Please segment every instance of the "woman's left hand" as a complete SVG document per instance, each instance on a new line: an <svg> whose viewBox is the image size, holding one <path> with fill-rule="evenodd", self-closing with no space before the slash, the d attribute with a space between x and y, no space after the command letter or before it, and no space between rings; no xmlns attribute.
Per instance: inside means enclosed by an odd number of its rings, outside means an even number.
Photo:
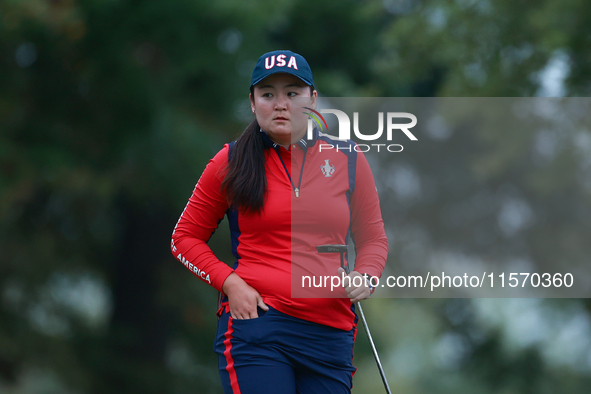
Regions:
<svg viewBox="0 0 591 394"><path fill-rule="evenodd" d="M351 302L354 303L358 302L362 300L370 298L371 292L366 280L362 275L362 274L356 271L352 271L347 275L342 267L338 267L338 272L340 277L347 276L351 278L350 283L347 279L343 285L343 286ZM360 284L361 282L361 286L355 286L355 284ZM356 277L360 277L360 279L356 279ZM344 286L349 284L351 286Z"/></svg>

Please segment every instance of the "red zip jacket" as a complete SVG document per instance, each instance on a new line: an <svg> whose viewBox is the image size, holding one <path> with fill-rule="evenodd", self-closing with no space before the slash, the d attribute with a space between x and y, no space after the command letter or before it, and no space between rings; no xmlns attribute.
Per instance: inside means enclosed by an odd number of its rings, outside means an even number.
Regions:
<svg viewBox="0 0 591 394"><path fill-rule="evenodd" d="M385 264L388 250L377 192L371 170L363 153L357 152L353 141L343 141L314 131L313 140L302 140L286 149L272 142L265 132L261 132L266 145L265 154L268 191L262 214L246 214L229 208L221 186L231 149L228 144L208 163L173 232L171 247L174 256L198 277L221 292L225 280L233 271L260 293L265 303L282 312L295 317L349 331L356 325L357 319L353 307L344 292L330 292L330 282L322 289L302 287L302 275L314 276L337 275L340 259L339 254L318 254L316 246L326 244L347 244L350 236L354 239L356 252L355 271L380 277ZM228 216L231 232L233 253L236 258L233 268L217 259L207 242L224 216Z"/></svg>

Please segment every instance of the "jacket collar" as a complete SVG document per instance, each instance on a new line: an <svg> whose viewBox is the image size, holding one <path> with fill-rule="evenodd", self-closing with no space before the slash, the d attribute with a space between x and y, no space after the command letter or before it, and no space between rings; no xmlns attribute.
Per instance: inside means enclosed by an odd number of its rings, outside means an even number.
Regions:
<svg viewBox="0 0 591 394"><path fill-rule="evenodd" d="M312 139L307 139L307 135L303 138L298 141L297 143L303 150L307 150L308 147L313 147L318 139L319 133L317 128L313 128ZM266 148L273 148L278 149L280 145L272 141L267 133L261 129L259 129L260 134L261 133L265 147Z"/></svg>

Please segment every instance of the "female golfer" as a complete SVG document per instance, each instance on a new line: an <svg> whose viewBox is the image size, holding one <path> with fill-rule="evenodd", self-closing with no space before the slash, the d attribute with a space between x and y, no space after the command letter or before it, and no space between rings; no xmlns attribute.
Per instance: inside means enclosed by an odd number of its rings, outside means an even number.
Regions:
<svg viewBox="0 0 591 394"><path fill-rule="evenodd" d="M338 140L314 130L308 134L308 113L315 109L317 94L309 65L303 57L290 51L281 50L268 53L260 57L253 72L250 88L250 102L255 118L236 141L226 145L207 165L173 232L171 248L175 257L199 278L221 292L218 327L214 347L219 356L219 369L225 393L259 394L272 393L350 393L354 369L352 362L357 323L354 302L370 297L370 288L364 279L346 283L339 298L316 297L310 287L317 288L316 276L326 273L344 278L338 254L318 254L316 246L326 244L347 244L350 236L354 239L356 251L355 270L350 273L350 279L363 275L380 276L385 264L388 246L373 177L364 155L356 151L354 142ZM224 216L228 217L232 241L232 250L236 260L232 268L219 260L206 243ZM301 282L303 276L311 280Z"/></svg>

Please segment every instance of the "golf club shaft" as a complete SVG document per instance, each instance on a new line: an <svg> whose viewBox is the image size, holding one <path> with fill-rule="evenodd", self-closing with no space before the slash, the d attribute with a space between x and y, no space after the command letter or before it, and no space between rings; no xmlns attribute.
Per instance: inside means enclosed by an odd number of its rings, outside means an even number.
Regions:
<svg viewBox="0 0 591 394"><path fill-rule="evenodd" d="M379 370L383 383L387 393L392 394L383 369L372 337L361 306L360 302L358 302L357 306L360 315L372 348L375 360Z"/></svg>
<svg viewBox="0 0 591 394"><path fill-rule="evenodd" d="M373 351L374 357L382 379L384 386L386 390L387 394L392 394L384 371L376 348L368 325L360 302L358 302L357 305L363 324ZM349 267L344 265L343 253L341 253L341 265L348 275L350 272Z"/></svg>

